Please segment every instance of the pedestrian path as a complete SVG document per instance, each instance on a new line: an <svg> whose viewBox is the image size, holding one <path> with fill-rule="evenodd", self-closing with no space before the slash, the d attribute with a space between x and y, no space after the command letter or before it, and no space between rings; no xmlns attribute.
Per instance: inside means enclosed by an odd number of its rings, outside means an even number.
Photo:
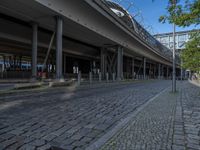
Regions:
<svg viewBox="0 0 200 150"><path fill-rule="evenodd" d="M146 106L136 115L122 128L117 131L109 140L104 143L99 143L103 141L100 138L97 142L90 146L96 149L105 150L200 150L200 88L191 84L187 82L182 82L177 85L178 92L174 94L170 92L170 88L168 89L157 97ZM106 137L106 135L103 137L102 138Z"/></svg>
<svg viewBox="0 0 200 150"><path fill-rule="evenodd" d="M176 102L176 95L170 94L169 95L169 90L168 90L162 94L153 101L147 106L137 115L130 121L128 125L123 128L108 141L101 149L104 150L139 150L147 149L150 150L150 149L155 150L167 149L171 146L172 140L172 130L170 130L173 123L173 117L175 112Z"/></svg>

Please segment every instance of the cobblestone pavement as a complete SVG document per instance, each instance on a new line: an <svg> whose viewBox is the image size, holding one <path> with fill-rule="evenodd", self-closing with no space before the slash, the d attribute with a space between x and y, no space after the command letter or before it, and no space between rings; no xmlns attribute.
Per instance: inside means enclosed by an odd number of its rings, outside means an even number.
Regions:
<svg viewBox="0 0 200 150"><path fill-rule="evenodd" d="M13 150L17 149L22 150L46 150L52 147L57 147L65 149L84 149L94 142L111 129L118 123L120 119L127 117L127 115L133 112L141 105L146 102L152 97L170 85L171 81L152 81L150 82L136 83L124 85L116 85L113 87L96 88L71 92L67 92L61 89L49 92L50 93L34 93L26 95L26 93L20 95L18 94L10 96L0 97L0 150ZM174 107L174 102L168 103L163 100L167 107L159 108L159 113L151 111L153 116L149 118L146 115L146 123L150 122L152 127L153 131L166 132L162 130L164 128L169 129L168 125L171 119L170 114L173 113ZM143 124L139 125L139 120L135 122L138 127L138 132L142 133L140 138L145 135L145 133L151 134L152 130L142 130L142 128L149 128ZM151 141L155 142L159 141L161 134L157 134ZM154 119L159 120L159 116L165 117L159 122L152 120ZM157 128L158 124L165 124L164 127ZM162 106L161 101L158 105Z"/></svg>
<svg viewBox="0 0 200 150"><path fill-rule="evenodd" d="M184 126L183 127L185 135L183 141L184 139L184 146L185 146L187 150L200 150L200 88L195 86L191 84L184 84L183 88L182 86L181 96L182 102L181 100L182 110L182 116L184 124L183 124Z"/></svg>
<svg viewBox="0 0 200 150"><path fill-rule="evenodd" d="M158 97L153 101L149 104L140 112L124 127L120 130L109 140L99 149L104 150L165 150L200 150L200 88L190 84L187 82L183 82L178 84L178 93L174 94L170 93L169 90Z"/></svg>

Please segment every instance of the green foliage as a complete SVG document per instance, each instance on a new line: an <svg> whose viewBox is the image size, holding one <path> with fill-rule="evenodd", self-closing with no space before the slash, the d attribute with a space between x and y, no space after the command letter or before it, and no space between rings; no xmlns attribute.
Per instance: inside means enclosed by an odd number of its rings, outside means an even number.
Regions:
<svg viewBox="0 0 200 150"><path fill-rule="evenodd" d="M170 23L174 23L179 26L184 26L182 27L193 25L191 24L198 25L200 24L200 0L185 0L184 4L181 4L180 1L173 0L169 0L168 5L166 9L167 9L168 14L166 15L161 16L159 19L160 22L165 23L167 20Z"/></svg>
<svg viewBox="0 0 200 150"><path fill-rule="evenodd" d="M185 50L182 51L181 55L182 63L183 61L182 67L186 69L189 69L193 71L200 72L200 32L196 32L191 35L191 39L190 41L186 43L186 47Z"/></svg>
<svg viewBox="0 0 200 150"><path fill-rule="evenodd" d="M200 24L200 0L181 0L185 2L181 4L180 0L169 0L167 8L166 8L168 13L167 14L160 17L159 20L160 22L164 23L167 21L170 23L175 23L176 25L184 27L192 25L196 25L196 26ZM186 69L189 69L196 72L200 72L200 32L198 29L197 32L192 34L191 37L190 41L186 43L186 47L185 50L182 51L181 55L182 63L182 67Z"/></svg>

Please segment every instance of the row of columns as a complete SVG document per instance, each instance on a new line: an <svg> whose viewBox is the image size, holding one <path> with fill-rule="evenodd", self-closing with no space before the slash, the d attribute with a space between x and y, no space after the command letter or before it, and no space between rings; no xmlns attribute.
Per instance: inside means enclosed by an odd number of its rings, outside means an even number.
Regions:
<svg viewBox="0 0 200 150"><path fill-rule="evenodd" d="M61 17L59 16L57 16L56 19L56 79L61 79L63 77L62 74L62 43L63 27L63 21ZM32 73L32 78L36 78L37 76L37 60L38 44L38 24L34 22L32 24L32 32L33 30L32 37L32 59L31 63Z"/></svg>
<svg viewBox="0 0 200 150"><path fill-rule="evenodd" d="M117 57L116 62L117 60L117 68L116 66L117 70L116 69L117 76L117 80L122 80L124 78L123 75L123 47L119 46L118 46L116 51L117 53ZM102 77L105 77L106 72L107 74L107 69L106 69L108 64L106 63L107 59L106 49L104 48L102 48L101 51L101 69ZM143 71L143 79L144 79L148 78L146 76L147 64L147 60L145 57L142 59ZM162 79L162 78L164 75L164 65L160 64L158 64L158 79ZM133 77L137 76L136 75L135 70L134 66L135 68L135 60L136 59L132 58L132 70L131 72ZM169 77L169 68L170 67L166 66L166 76ZM154 77L155 75L156 69L156 65L154 68ZM150 69L152 68L150 64Z"/></svg>
<svg viewBox="0 0 200 150"><path fill-rule="evenodd" d="M62 71L63 70L62 63L63 65L62 56L62 44L63 26L63 21L61 17L57 15L56 20L56 79L60 79L63 78ZM35 78L36 78L37 74L37 60L38 42L38 24L36 23L32 23L32 28L33 32L32 37L32 68L32 77ZM117 80L122 80L123 78L123 47L119 46L117 48L117 57L116 62L117 60L117 67L116 65L117 71L116 69L117 75ZM104 48L102 48L101 53L101 71L103 76L105 75L107 66L106 57L106 52ZM146 79L146 58L143 58L143 78ZM159 79L161 76L161 71L163 76L163 65L161 69L161 64L159 64L158 67L158 73ZM134 66L135 62L133 57L132 66L132 73L134 77L135 75ZM168 73L168 67L167 69L167 75Z"/></svg>

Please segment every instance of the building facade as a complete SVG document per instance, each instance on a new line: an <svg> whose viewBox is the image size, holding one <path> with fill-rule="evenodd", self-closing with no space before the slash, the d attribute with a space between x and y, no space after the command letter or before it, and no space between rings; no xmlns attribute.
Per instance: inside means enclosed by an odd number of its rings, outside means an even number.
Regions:
<svg viewBox="0 0 200 150"><path fill-rule="evenodd" d="M179 54L181 53L179 52L183 49L185 49L185 45L187 41L188 42L190 38L191 33L196 31L198 30L187 30L189 31L184 31L176 32L175 38L176 40L176 53ZM171 33L163 33L154 35L155 38L165 46L170 49L172 50L173 48L173 32L169 32Z"/></svg>

